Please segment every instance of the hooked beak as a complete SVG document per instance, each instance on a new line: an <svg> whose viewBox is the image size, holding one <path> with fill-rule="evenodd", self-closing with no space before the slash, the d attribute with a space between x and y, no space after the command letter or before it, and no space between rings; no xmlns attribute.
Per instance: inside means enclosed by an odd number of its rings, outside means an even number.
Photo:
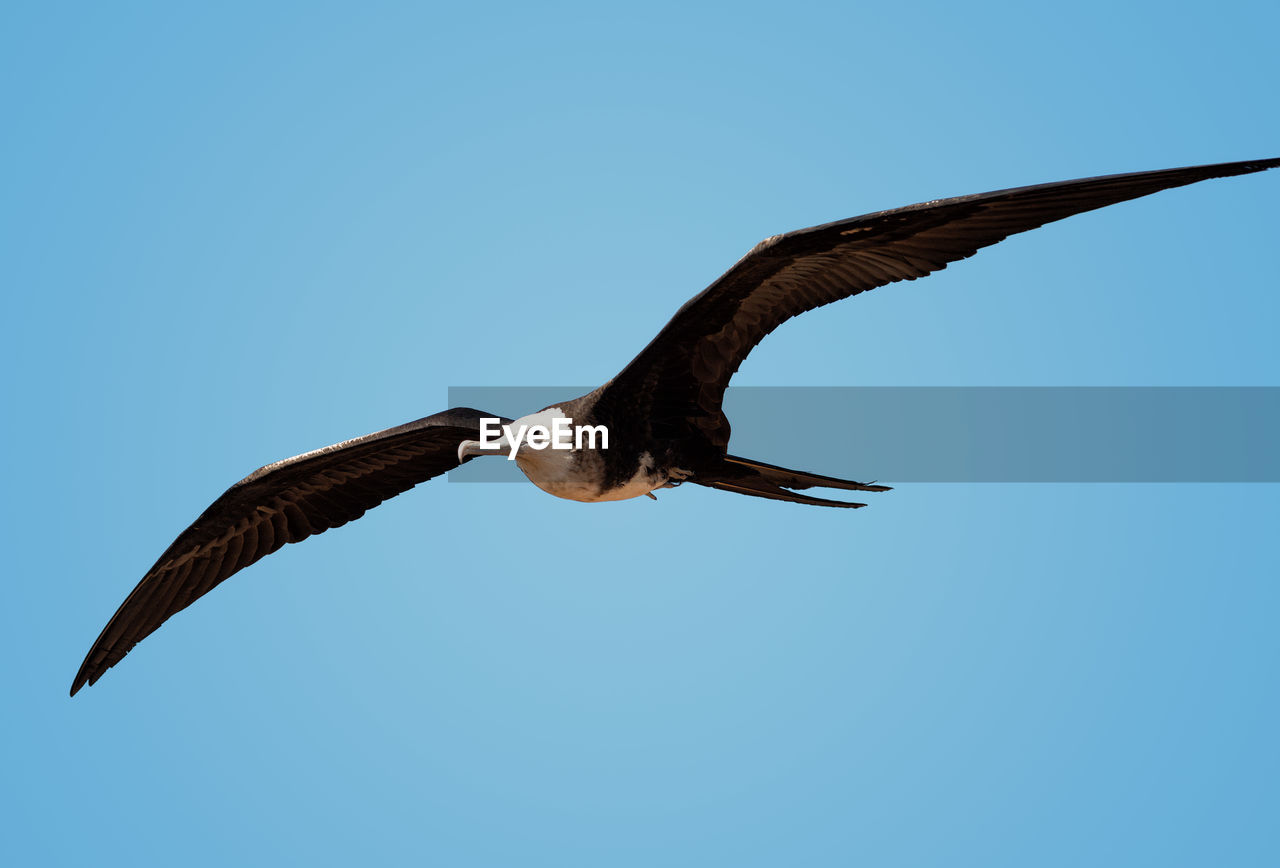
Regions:
<svg viewBox="0 0 1280 868"><path fill-rule="evenodd" d="M508 438L504 435L500 440L484 445L481 441L471 440L465 440L460 443L458 449L458 457L459 463L464 463L474 456L495 455L501 455L510 448Z"/></svg>

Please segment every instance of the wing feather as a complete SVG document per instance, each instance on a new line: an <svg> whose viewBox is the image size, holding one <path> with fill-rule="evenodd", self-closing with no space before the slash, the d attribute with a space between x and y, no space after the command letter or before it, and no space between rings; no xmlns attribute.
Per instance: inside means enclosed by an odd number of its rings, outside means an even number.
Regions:
<svg viewBox="0 0 1280 868"><path fill-rule="evenodd" d="M73 695L86 684L91 685L164 622L234 574L285 545L351 522L386 500L459 465L457 451L460 441L478 436L479 418L493 415L462 407L268 465L232 486L179 535L144 576L106 626L84 660L70 690Z"/></svg>
<svg viewBox="0 0 1280 868"><path fill-rule="evenodd" d="M721 410L724 389L747 355L769 333L790 318L813 309L889 283L923 277L1008 237L1076 214L1206 179L1246 174L1280 166L1280 158L1087 178L932 201L795 231L765 239L698 296L686 303L643 351L599 393L602 404L650 421L654 437L676 439L698 432L723 450L730 430Z"/></svg>

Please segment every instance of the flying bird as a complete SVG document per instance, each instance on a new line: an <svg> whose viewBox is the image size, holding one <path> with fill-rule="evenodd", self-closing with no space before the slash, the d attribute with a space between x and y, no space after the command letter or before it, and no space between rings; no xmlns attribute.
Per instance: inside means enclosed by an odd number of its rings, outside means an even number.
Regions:
<svg viewBox="0 0 1280 868"><path fill-rule="evenodd" d="M623 500L689 482L734 493L817 506L852 508L866 505L797 493L812 488L881 493L888 488L779 467L728 454L730 427L721 403L730 379L754 347L780 324L809 310L894 282L926 276L1005 238L1072 215L1208 179L1246 174L1280 166L1280 158L1087 178L931 201L767 237L679 311L618 375L594 391L515 420L460 407L264 466L226 490L169 546L117 610L91 648L73 681L71 695L97 680L161 624L233 574L285 545L345 524L388 499L482 455L513 455L521 471L538 487L555 496L585 502ZM592 439L557 439L569 424L592 433Z"/></svg>

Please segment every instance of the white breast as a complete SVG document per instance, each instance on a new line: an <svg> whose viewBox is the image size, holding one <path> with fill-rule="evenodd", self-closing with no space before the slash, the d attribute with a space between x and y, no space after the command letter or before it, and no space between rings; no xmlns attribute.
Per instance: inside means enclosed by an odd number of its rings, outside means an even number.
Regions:
<svg viewBox="0 0 1280 868"><path fill-rule="evenodd" d="M628 499L644 495L666 483L666 478L656 478L653 472L654 462L649 452L642 454L639 466L633 477L622 485L602 491L604 468L603 452L595 449L536 449L522 444L514 458L522 472L539 488L557 497L583 502L596 502ZM557 418L567 418L560 408L554 407L519 419L510 427L517 431L521 425L540 425L550 429Z"/></svg>
<svg viewBox="0 0 1280 868"><path fill-rule="evenodd" d="M517 454L516 461L522 471L536 486L557 497L583 502L597 502L623 500L645 495L662 485L667 480L654 478L653 461L649 453L643 453L637 473L621 486L601 491L603 463L598 454L587 452L542 450L528 453L523 449Z"/></svg>

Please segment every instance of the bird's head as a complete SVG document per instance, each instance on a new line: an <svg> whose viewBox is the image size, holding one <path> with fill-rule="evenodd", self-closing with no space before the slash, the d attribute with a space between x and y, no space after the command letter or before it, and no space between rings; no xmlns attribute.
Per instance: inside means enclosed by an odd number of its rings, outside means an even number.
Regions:
<svg viewBox="0 0 1280 868"><path fill-rule="evenodd" d="M481 440L463 440L458 447L459 462L481 455L499 455L513 459L522 464L541 464L554 459L553 452L563 452L572 448L571 421L559 407L551 407L523 417L503 426L498 420L485 420L481 427Z"/></svg>
<svg viewBox="0 0 1280 868"><path fill-rule="evenodd" d="M486 437L481 440L462 440L458 447L458 459L461 464L473 457L489 455L505 457L510 454L512 446L511 440L505 431L499 430L497 437Z"/></svg>

